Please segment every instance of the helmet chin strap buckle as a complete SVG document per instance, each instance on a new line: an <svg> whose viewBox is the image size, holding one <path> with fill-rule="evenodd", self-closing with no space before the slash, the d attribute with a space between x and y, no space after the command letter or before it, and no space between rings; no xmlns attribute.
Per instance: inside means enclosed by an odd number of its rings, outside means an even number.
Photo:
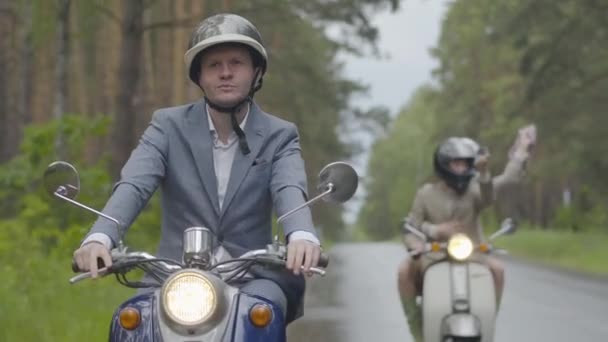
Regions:
<svg viewBox="0 0 608 342"><path fill-rule="evenodd" d="M251 151L248 145L245 133L241 128L236 118L237 111L246 103L252 103L255 92L261 88L262 82L261 70L258 69L255 74L251 84L249 92L247 96L232 107L227 107L219 105L213 102L205 95L205 100L210 107L220 112L230 114L232 127L239 140L239 148L244 155L248 155Z"/></svg>
<svg viewBox="0 0 608 342"><path fill-rule="evenodd" d="M219 112L229 114L231 119L231 125L239 140L239 147L241 151L244 155L248 155L251 152L247 142L245 133L240 126L236 118L236 114L243 104L251 102L251 98L252 97L248 96L244 99L235 105L231 107L227 107L219 105L211 101L205 96L205 100L209 107Z"/></svg>

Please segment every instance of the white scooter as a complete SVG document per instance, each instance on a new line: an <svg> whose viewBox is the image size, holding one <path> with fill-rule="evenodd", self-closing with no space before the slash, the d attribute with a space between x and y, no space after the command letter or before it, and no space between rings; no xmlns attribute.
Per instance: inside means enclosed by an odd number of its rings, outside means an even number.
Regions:
<svg viewBox="0 0 608 342"><path fill-rule="evenodd" d="M465 234L454 234L447 243L427 242L427 237L406 220L404 224L404 228L425 242L423 250L411 256L415 258L426 254L435 260L425 271L423 277L422 299L420 303L422 311L423 330L423 341L428 342L492 342L494 338L495 321L497 312L494 279L489 267L469 259L475 253L486 254L495 253L505 254L504 250L495 249L490 243L481 243L475 246ZM513 233L516 229L516 224L512 219L508 218L502 222L500 229L489 237L488 242L499 236Z"/></svg>

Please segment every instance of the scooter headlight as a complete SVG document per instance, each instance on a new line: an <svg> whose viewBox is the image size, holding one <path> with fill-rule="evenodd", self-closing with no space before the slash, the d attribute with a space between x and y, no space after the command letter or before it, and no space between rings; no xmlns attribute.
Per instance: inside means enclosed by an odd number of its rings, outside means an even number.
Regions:
<svg viewBox="0 0 608 342"><path fill-rule="evenodd" d="M187 271L176 274L166 282L161 293L162 308L167 316L176 323L185 326L195 326L203 323L211 317L217 308L218 300L216 291L212 283L204 276L196 272Z"/></svg>
<svg viewBox="0 0 608 342"><path fill-rule="evenodd" d="M472 254L473 250L473 245L471 240L465 235L460 233L452 236L448 242L448 248L447 246L448 253L453 259L461 261L466 259Z"/></svg>

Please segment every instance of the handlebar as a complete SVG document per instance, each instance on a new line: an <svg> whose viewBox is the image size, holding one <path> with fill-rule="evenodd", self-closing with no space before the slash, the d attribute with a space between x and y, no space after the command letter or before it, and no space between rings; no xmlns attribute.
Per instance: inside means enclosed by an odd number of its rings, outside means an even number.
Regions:
<svg viewBox="0 0 608 342"><path fill-rule="evenodd" d="M421 250L408 248L407 250L410 256L415 259L421 256L421 255L433 252L447 252L447 243L445 242L435 243L440 245L438 249L436 246L434 251L433 248L433 243L425 243L423 248ZM489 242L484 244L477 244L473 246L473 251L478 253L489 254L494 253L504 255L509 253L503 249L494 248ZM480 247L483 245L487 246L484 248Z"/></svg>
<svg viewBox="0 0 608 342"><path fill-rule="evenodd" d="M161 267L167 273L171 273L185 267L176 264L172 264L147 253L143 252L135 252L125 253L113 248L111 252L113 265L107 268L102 259L98 257L98 272L99 276L105 276L118 270L121 267L115 267L121 264L129 261L146 260L154 261L154 264ZM280 265L285 265L286 253L285 249L275 250L271 250L271 248L255 250L245 253L241 257L229 260L231 263L244 262L253 258L259 261L263 260ZM323 276L327 273L321 268L326 268L329 262L329 256L325 253L321 253L317 267L310 267L310 272ZM69 282L73 284L92 277L91 272L87 271L71 278ZM234 267L227 265L216 265L219 272L229 272L234 271ZM83 272L73 260L71 266L74 272L78 273Z"/></svg>
<svg viewBox="0 0 608 342"><path fill-rule="evenodd" d="M272 248L262 249L255 250L247 252L240 257L234 260L236 263L238 259L261 258L265 259L272 263L280 265L285 265L286 261L286 250L283 246L277 250L273 250ZM317 267L311 267L310 272L317 274L321 276L325 276L326 272L324 269L328 266L329 262L329 257L326 253L322 252L320 255L317 265ZM228 266L219 265L217 268L221 271L228 271ZM300 269L304 270L303 265Z"/></svg>

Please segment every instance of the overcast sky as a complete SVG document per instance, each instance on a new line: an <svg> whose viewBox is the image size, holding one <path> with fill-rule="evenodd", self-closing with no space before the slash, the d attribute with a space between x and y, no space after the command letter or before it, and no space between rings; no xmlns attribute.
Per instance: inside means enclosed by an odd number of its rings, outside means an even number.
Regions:
<svg viewBox="0 0 608 342"><path fill-rule="evenodd" d="M355 103L364 107L369 107L375 105L382 105L388 107L393 116L406 104L413 93L420 86L431 81L431 71L437 66L437 62L430 56L429 49L436 45L440 32L441 22L447 8L448 0L404 0L401 4L399 11L395 13L383 13L376 16L373 21L380 31L379 46L382 53L389 56L383 59L358 58L351 56L342 56L345 63L345 76L359 81L370 86L369 96L365 98L354 99ZM349 205L350 210L345 216L346 222L354 222L364 194L364 189L359 189L356 198L352 200ZM352 161L360 176L364 177L368 154L366 154Z"/></svg>

